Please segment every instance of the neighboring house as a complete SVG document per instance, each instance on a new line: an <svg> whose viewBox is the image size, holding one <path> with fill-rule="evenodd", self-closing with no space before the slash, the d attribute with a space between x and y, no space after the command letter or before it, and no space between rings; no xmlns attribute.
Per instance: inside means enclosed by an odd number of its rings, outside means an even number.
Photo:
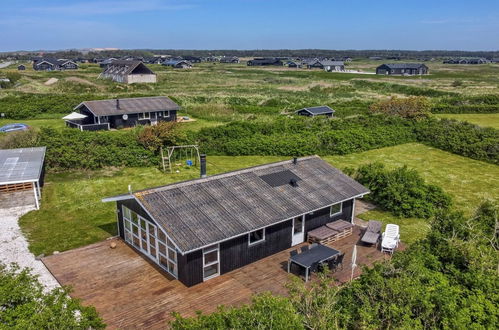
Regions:
<svg viewBox="0 0 499 330"><path fill-rule="evenodd" d="M301 68L302 66L302 64L300 62L296 61L289 61L286 63L287 67L292 68Z"/></svg>
<svg viewBox="0 0 499 330"><path fill-rule="evenodd" d="M161 121L176 121L178 111L180 106L167 97L160 96L158 97L149 97L84 101L74 108L75 112L65 117L67 126L84 130L100 130L117 129L139 125L154 125Z"/></svg>
<svg viewBox="0 0 499 330"><path fill-rule="evenodd" d="M113 62L117 60L116 58L108 58L106 59L105 59L99 62L99 66L104 69L108 67Z"/></svg>
<svg viewBox="0 0 499 330"><path fill-rule="evenodd" d="M42 59L37 59L33 61L33 69L37 71L57 71L70 70L74 70L78 69L78 64L71 60L64 59L44 58L40 58Z"/></svg>
<svg viewBox="0 0 499 330"><path fill-rule="evenodd" d="M443 61L444 64L485 64L489 62L487 59L483 58L451 58L453 59L448 59Z"/></svg>
<svg viewBox="0 0 499 330"><path fill-rule="evenodd" d="M283 62L280 59L276 58L255 58L255 59L247 61L247 65L250 66L283 66Z"/></svg>
<svg viewBox="0 0 499 330"><path fill-rule="evenodd" d="M376 74L381 75L423 75L429 73L428 67L424 64L416 63L397 63L393 64L382 64L376 68Z"/></svg>
<svg viewBox="0 0 499 330"><path fill-rule="evenodd" d="M343 61L337 61L325 60L320 62L323 67L324 70L328 72L339 71L337 72L345 71L345 65Z"/></svg>
<svg viewBox="0 0 499 330"><path fill-rule="evenodd" d="M311 107L305 108L295 111L298 115L313 117L323 115L321 116L333 117L335 110L334 110L327 106L318 106L314 107Z"/></svg>
<svg viewBox="0 0 499 330"><path fill-rule="evenodd" d="M175 68L181 68L183 69L192 68L192 64L189 61L176 59L171 59L163 62L162 65L167 66L169 66Z"/></svg>
<svg viewBox="0 0 499 330"><path fill-rule="evenodd" d="M162 58L158 56L159 57L156 57L150 58L144 61L148 63L149 64L162 64L164 60L164 58Z"/></svg>
<svg viewBox="0 0 499 330"><path fill-rule="evenodd" d="M157 79L156 74L140 61L120 60L116 60L111 62L99 76L99 78L110 79L116 82L129 84L136 83L156 83Z"/></svg>
<svg viewBox="0 0 499 330"><path fill-rule="evenodd" d="M193 63L201 63L202 61L202 59L198 57L192 56L183 56L182 59L188 62Z"/></svg>
<svg viewBox="0 0 499 330"><path fill-rule="evenodd" d="M204 154L201 158L201 178L143 190L103 199L103 202L116 202L118 229L119 236L137 251L187 286L193 286L304 242L309 231L341 218L352 223L355 200L368 194L369 190L317 156L307 157L263 165L206 177L204 171L206 160Z"/></svg>
<svg viewBox="0 0 499 330"><path fill-rule="evenodd" d="M26 70L26 66L21 64L21 65L18 66L18 70L22 71Z"/></svg>
<svg viewBox="0 0 499 330"><path fill-rule="evenodd" d="M493 58L489 61L492 63L499 63L499 58Z"/></svg>
<svg viewBox="0 0 499 330"><path fill-rule="evenodd" d="M220 63L239 63L240 61L238 57L234 56L225 56L220 59Z"/></svg>

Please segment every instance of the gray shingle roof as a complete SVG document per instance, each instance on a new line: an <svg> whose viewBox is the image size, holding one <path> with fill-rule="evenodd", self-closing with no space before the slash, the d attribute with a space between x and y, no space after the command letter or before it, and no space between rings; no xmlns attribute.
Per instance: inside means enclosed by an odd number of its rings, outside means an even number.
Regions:
<svg viewBox="0 0 499 330"><path fill-rule="evenodd" d="M296 111L296 112L303 111L303 110L308 112L313 115L317 115L333 113L336 112L328 106L317 106L315 107L310 107L301 109Z"/></svg>
<svg viewBox="0 0 499 330"><path fill-rule="evenodd" d="M131 98L119 99L119 110L117 107L117 101L116 99L85 101L74 108L78 109L84 105L96 116L103 116L112 115L129 114L146 112L150 112L170 110L179 110L180 106L167 97L163 96L156 97L151 97Z"/></svg>
<svg viewBox="0 0 499 330"><path fill-rule="evenodd" d="M289 219L370 192L366 188L317 156L299 158L296 165L291 160L259 166L208 177L135 192L133 194L158 224L162 226L181 251L185 253ZM278 181L282 181L284 176L291 173L290 179L298 176L297 185L285 184L270 184L263 178L273 173L278 173Z"/></svg>
<svg viewBox="0 0 499 330"><path fill-rule="evenodd" d="M34 148L4 149L0 151L0 184L27 182L38 180L42 171L46 147L37 147Z"/></svg>
<svg viewBox="0 0 499 330"><path fill-rule="evenodd" d="M418 69L424 65L425 64L417 63L389 63L387 64L383 64L389 67L391 69Z"/></svg>
<svg viewBox="0 0 499 330"><path fill-rule="evenodd" d="M154 74L155 73L151 70L144 64L140 61L136 60L115 60L110 62L106 68L103 73L108 74L119 74L124 75L133 74L136 69L140 68L141 70L140 75L145 73L150 74Z"/></svg>
<svg viewBox="0 0 499 330"><path fill-rule="evenodd" d="M319 62L324 66L343 66L345 62L341 61L324 60Z"/></svg>

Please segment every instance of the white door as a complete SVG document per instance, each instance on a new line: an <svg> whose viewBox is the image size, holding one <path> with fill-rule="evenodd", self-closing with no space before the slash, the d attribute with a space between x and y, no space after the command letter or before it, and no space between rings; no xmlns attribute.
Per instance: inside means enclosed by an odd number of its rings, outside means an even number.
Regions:
<svg viewBox="0 0 499 330"><path fill-rule="evenodd" d="M293 219L292 238L292 244L293 246L301 243L304 242L305 238L305 232L304 227L305 223L304 218L306 216L302 215L304 216L300 216Z"/></svg>

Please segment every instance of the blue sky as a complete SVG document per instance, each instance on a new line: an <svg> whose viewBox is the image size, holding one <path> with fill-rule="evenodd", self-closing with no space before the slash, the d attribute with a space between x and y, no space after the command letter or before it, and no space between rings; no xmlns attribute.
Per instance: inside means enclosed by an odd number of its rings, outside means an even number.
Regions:
<svg viewBox="0 0 499 330"><path fill-rule="evenodd" d="M294 49L310 48L331 49L408 49L415 50L438 49L463 50L499 50L499 1L485 0L473 1L421 0L417 1L367 0L338 1L334 0L299 1L263 0L66 0L0 0L0 51L103 47L173 49Z"/></svg>

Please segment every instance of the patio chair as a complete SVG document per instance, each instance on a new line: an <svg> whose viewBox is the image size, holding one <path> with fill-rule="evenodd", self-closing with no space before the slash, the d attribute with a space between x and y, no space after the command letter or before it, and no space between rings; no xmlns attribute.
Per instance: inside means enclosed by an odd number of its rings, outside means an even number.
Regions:
<svg viewBox="0 0 499 330"><path fill-rule="evenodd" d="M303 246L300 248L301 252L304 252L309 250L309 246L308 245L304 245L306 246Z"/></svg>
<svg viewBox="0 0 499 330"><path fill-rule="evenodd" d="M340 265L342 270L343 268L343 262L345 254L343 253L342 253L338 255L336 259L336 262L335 271Z"/></svg>
<svg viewBox="0 0 499 330"><path fill-rule="evenodd" d="M294 250L292 250L288 253L290 253L290 257L292 257L298 254L298 252L295 248Z"/></svg>
<svg viewBox="0 0 499 330"><path fill-rule="evenodd" d="M394 224L387 224L385 228L385 231L382 236L381 251L384 252L388 252L392 254L397 247L400 239L399 234L399 226Z"/></svg>
<svg viewBox="0 0 499 330"><path fill-rule="evenodd" d="M381 222L373 220L370 220L366 229L361 239L361 242L372 245L377 243L381 235L381 230L382 226Z"/></svg>

